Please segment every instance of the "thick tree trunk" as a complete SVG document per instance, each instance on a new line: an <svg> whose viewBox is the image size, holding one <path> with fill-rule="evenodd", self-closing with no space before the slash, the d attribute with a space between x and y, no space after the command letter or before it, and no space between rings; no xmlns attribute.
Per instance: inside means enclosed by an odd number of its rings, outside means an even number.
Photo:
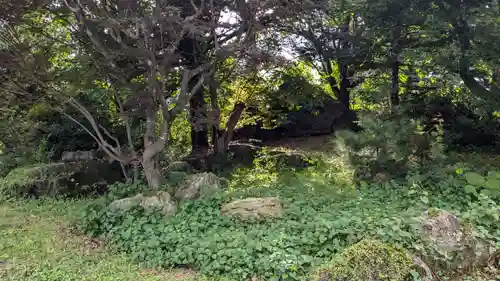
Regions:
<svg viewBox="0 0 500 281"><path fill-rule="evenodd" d="M142 161L141 162L148 184L149 187L155 190L157 190L161 188L162 180L162 175L157 155L153 157L143 157ZM147 155L146 152L145 155Z"/></svg>
<svg viewBox="0 0 500 281"><path fill-rule="evenodd" d="M162 179L161 169L159 163L158 155L164 148L170 132L170 129L168 120L163 120L162 127L158 140L156 140L156 110L148 109L147 114L146 130L144 136L144 150L141 159L141 164L144 170L149 187L153 189L158 189L161 187Z"/></svg>

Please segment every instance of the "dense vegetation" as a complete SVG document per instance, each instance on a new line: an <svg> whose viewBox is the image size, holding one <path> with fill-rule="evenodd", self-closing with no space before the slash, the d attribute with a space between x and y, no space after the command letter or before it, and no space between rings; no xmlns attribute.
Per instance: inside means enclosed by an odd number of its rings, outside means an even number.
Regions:
<svg viewBox="0 0 500 281"><path fill-rule="evenodd" d="M0 1L0 171L0 201L6 210L22 210L22 221L33 205L66 206L77 214L70 217L73 230L87 239L106 243L108 251L123 253L137 265L158 269L179 268L194 270L206 280L471 280L499 280L500 227L500 12L497 0L458 1L454 0L231 0L90 0ZM10 280L55 280L79 278L78 266L68 268L37 265L33 260L23 267L13 262L24 244L13 241L18 224L0 223L0 255L0 277ZM109 280L99 269L88 276ZM140 278L126 271L121 278ZM60 211L35 214L49 216ZM10 218L12 211L2 211Z"/></svg>

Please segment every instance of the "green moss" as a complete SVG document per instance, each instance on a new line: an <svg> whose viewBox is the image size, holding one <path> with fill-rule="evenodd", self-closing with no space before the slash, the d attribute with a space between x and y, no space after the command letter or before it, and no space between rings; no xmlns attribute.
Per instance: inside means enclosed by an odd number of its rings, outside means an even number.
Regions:
<svg viewBox="0 0 500 281"><path fill-rule="evenodd" d="M318 272L313 280L320 281L346 280L353 281L377 280L378 281L398 281L403 280L411 270L412 260L404 251L396 249L388 245L375 240L364 240L344 250L337 258L335 258L329 266L318 271Z"/></svg>
<svg viewBox="0 0 500 281"><path fill-rule="evenodd" d="M428 212L428 216L431 218L434 218L438 216L440 212L440 209L436 208L429 208Z"/></svg>

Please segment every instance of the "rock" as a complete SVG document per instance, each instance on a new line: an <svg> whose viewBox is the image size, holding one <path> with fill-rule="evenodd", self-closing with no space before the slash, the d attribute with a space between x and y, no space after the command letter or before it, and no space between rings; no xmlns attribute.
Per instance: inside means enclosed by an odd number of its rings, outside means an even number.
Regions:
<svg viewBox="0 0 500 281"><path fill-rule="evenodd" d="M170 194L167 192L158 192L152 196L143 197L139 205L146 210L151 212L157 210L164 216L170 216L176 213L177 209L177 205L175 201L172 200Z"/></svg>
<svg viewBox="0 0 500 281"><path fill-rule="evenodd" d="M11 196L30 196L39 197L43 196L54 197L60 196L73 197L85 195L101 194L105 192L108 185L125 179L120 166L118 163L110 163L100 160L85 160L87 161L61 162L20 167L13 170L3 179L4 183L12 193Z"/></svg>
<svg viewBox="0 0 500 281"><path fill-rule="evenodd" d="M142 194L138 194L134 196L113 201L108 207L109 210L113 212L120 213L126 212L133 208L134 207L140 205L144 197Z"/></svg>
<svg viewBox="0 0 500 281"><path fill-rule="evenodd" d="M61 157L61 161L66 162L71 162L85 160L93 160L97 159L97 151L95 150L92 150L88 151L65 151L63 152Z"/></svg>
<svg viewBox="0 0 500 281"><path fill-rule="evenodd" d="M389 181L390 179L390 175L388 173L380 172L374 176L373 181L377 183L384 183Z"/></svg>
<svg viewBox="0 0 500 281"><path fill-rule="evenodd" d="M189 176L186 180L178 189L175 194L175 198L179 200L190 200L195 199L209 195L214 193L221 189L221 184L218 177L212 173L200 173Z"/></svg>
<svg viewBox="0 0 500 281"><path fill-rule="evenodd" d="M251 165L261 147L250 143L233 142L229 144L228 149L231 154L232 154L232 158L239 163L246 165Z"/></svg>
<svg viewBox="0 0 500 281"><path fill-rule="evenodd" d="M251 220L262 220L268 218L278 218L283 215L283 211L282 206L280 202L277 198L248 198L241 200L237 200L222 206L221 210L221 214L237 218L244 221Z"/></svg>
<svg viewBox="0 0 500 281"><path fill-rule="evenodd" d="M434 281L433 273L432 271L418 256L412 255L412 261L413 263L412 268L419 274L419 278L423 281Z"/></svg>
<svg viewBox="0 0 500 281"><path fill-rule="evenodd" d="M172 172L170 171L179 172L190 172L194 169L193 168L188 162L182 161L173 161L175 162L171 162L165 170L167 172Z"/></svg>
<svg viewBox="0 0 500 281"><path fill-rule="evenodd" d="M421 226L421 234L425 241L437 247L437 253L426 253L422 254L422 260L434 269L446 269L450 270L483 264L487 262L492 253L489 250L489 245L477 238L471 235L470 231L467 231L462 227L458 218L449 212L442 210L430 210L423 213L419 219ZM447 257L447 261L442 260Z"/></svg>
<svg viewBox="0 0 500 281"><path fill-rule="evenodd" d="M134 207L139 206L150 212L159 211L162 215L166 216L170 216L176 213L177 209L177 204L172 200L170 195L166 192L157 192L149 196L145 196L142 194L138 194L132 197L130 197L113 201L109 206L109 210L116 213L123 213L128 211Z"/></svg>
<svg viewBox="0 0 500 281"><path fill-rule="evenodd" d="M257 139L265 142L269 141L273 141L285 138L302 137L330 134L337 130L347 128L357 130L360 128L354 123L357 119L356 113L347 109L337 101L328 95L322 95L319 99L317 104L313 106L303 104L298 110L291 110L280 108L271 109L272 115L263 114L256 109L252 111L249 107L246 112L255 117L266 115L265 118L276 119L280 115L286 114L285 120L276 125L279 125L272 129L266 129L263 123L258 121L253 125L246 125L236 129L233 133L233 140L248 139Z"/></svg>

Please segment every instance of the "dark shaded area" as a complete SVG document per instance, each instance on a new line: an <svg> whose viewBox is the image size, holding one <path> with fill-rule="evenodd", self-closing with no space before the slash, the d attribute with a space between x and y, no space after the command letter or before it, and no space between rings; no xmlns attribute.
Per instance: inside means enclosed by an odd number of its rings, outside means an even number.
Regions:
<svg viewBox="0 0 500 281"><path fill-rule="evenodd" d="M444 143L451 149L459 149L467 147L495 147L499 144L500 138L500 123L492 116L482 116L474 112L471 107L463 103L456 103L449 97L430 97L412 100L407 107L407 112L410 117L423 120L427 130L433 130L433 127L441 120L444 131Z"/></svg>
<svg viewBox="0 0 500 281"><path fill-rule="evenodd" d="M286 138L290 138L312 136L325 135L330 134L340 129L347 129L358 130L357 126L355 122L357 118L355 112L346 110L344 106L329 96L325 95L325 98L322 104L309 107L303 106L299 109L286 112L287 116L285 122L272 129L265 129L261 121L254 125L247 125L235 130L233 136L233 140L256 139L265 142L278 140ZM281 107L279 110L284 111Z"/></svg>
<svg viewBox="0 0 500 281"><path fill-rule="evenodd" d="M89 160L84 161L47 164L39 168L33 169L33 181L22 186L18 186L18 190L22 195L36 198L44 196L59 197L75 197L93 195L101 195L105 193L108 185L117 182L125 180L118 162L108 163L101 160Z"/></svg>

